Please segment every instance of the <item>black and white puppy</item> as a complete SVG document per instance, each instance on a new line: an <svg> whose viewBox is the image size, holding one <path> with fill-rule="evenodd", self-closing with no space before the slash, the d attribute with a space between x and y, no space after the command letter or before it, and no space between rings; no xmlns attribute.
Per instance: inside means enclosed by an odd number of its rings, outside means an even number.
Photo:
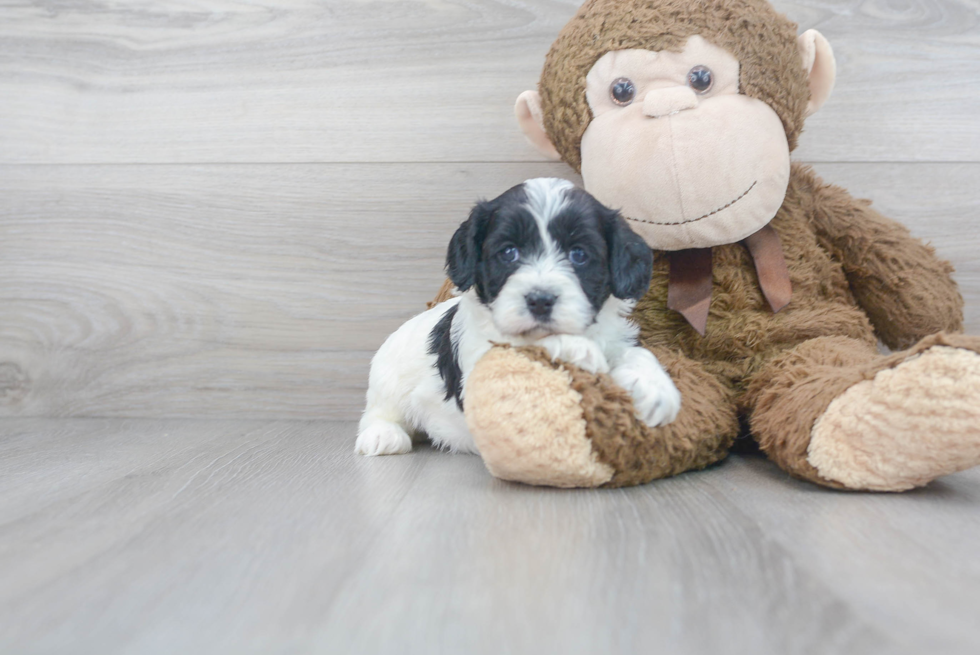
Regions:
<svg viewBox="0 0 980 655"><path fill-rule="evenodd" d="M461 294L409 320L387 339L372 360L366 408L359 426L355 452L366 455L406 453L412 449L411 434L426 433L435 445L452 451L477 452L462 412L467 375L493 342L542 346L553 356L592 372L609 372L615 381L632 394L638 416L652 427L673 421L680 407L679 393L652 353L637 345L637 327L626 318L629 312L650 286L653 252L617 212L605 207L586 192L561 179L534 179L512 188L493 200L478 203L451 239L447 256L448 275Z"/></svg>

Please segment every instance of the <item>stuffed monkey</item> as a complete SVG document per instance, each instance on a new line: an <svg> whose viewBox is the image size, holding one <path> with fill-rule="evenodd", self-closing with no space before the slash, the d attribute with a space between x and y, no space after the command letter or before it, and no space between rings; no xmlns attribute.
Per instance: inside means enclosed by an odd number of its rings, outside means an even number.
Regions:
<svg viewBox="0 0 980 655"><path fill-rule="evenodd" d="M505 479L555 486L623 486L697 469L724 458L739 432L751 434L766 454L790 474L829 487L866 490L905 490L980 462L980 339L962 336L962 299L950 275L953 269L905 229L789 159L806 119L830 96L836 67L829 43L813 29L797 37L797 27L763 0L590 0L563 29L547 55L538 90L522 93L515 108L523 133L544 155L563 160L582 175L585 188L605 204L619 209L655 252L654 274L649 291L634 309L642 344L658 356L682 394L682 409L674 423L652 430L634 417L630 396L603 375L593 375L549 358L537 349L493 348L473 371L464 388L466 418L490 472ZM897 353L879 355L878 339Z"/></svg>

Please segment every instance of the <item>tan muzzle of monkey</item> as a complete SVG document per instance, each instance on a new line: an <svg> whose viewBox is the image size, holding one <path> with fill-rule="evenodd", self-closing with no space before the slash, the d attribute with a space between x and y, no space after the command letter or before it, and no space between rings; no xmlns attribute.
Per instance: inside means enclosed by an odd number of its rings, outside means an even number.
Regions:
<svg viewBox="0 0 980 655"><path fill-rule="evenodd" d="M584 188L606 205L619 209L635 231L654 249L668 251L709 247L738 242L764 227L775 215L784 200L790 173L789 149L780 119L767 104L743 95L727 95L706 99L694 98L695 106L682 87L654 89L644 97L643 106L601 113L589 124L581 143ZM648 114L667 112L654 119Z"/></svg>

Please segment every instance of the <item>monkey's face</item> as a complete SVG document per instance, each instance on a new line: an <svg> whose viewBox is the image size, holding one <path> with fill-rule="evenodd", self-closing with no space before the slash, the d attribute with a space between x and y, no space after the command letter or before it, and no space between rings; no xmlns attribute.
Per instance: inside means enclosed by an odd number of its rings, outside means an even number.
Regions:
<svg viewBox="0 0 980 655"><path fill-rule="evenodd" d="M772 219L783 202L790 174L789 146L781 119L767 103L739 93L739 62L726 51L694 35L680 52L637 50L609 51L598 60L586 77L587 100L594 117L581 140L581 169L585 188L602 203L620 209L631 225L654 249L674 250L734 243L756 232Z"/></svg>

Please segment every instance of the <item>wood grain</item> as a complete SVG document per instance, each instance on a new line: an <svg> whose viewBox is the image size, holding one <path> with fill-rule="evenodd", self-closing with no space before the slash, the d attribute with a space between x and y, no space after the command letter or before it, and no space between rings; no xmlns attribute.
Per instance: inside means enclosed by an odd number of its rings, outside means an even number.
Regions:
<svg viewBox="0 0 980 655"><path fill-rule="evenodd" d="M564 165L545 164L517 132L511 103L536 82L545 52L580 0L341 0L159 2L2 3L0 15L0 652L23 653L573 653L975 653L980 651L980 470L950 476L919 491L899 495L839 494L793 481L764 459L735 457L707 471L622 491L564 491L511 485L491 478L478 458L420 450L406 457L354 458L352 423L248 419L354 419L360 411L370 356L387 334L423 306L441 282L444 245L473 202L529 177L570 174ZM980 7L975 0L798 0L775 3L802 27L820 29L835 47L839 67L836 94L809 122L796 156L908 226L954 262L967 305L967 330L980 334L980 121Z"/></svg>
<svg viewBox="0 0 980 655"><path fill-rule="evenodd" d="M494 195L527 177L568 173L564 166L532 164L90 166L8 166L0 168L0 380L0 416L200 416L236 418L353 418L360 412L369 358L389 333L424 306L441 283L445 244L476 198ZM968 329L980 333L980 266L974 254L980 243L972 227L980 210L976 188L980 164L878 165L838 164L817 167L828 179L873 197L883 212L905 222L954 262L968 303Z"/></svg>
<svg viewBox="0 0 980 655"><path fill-rule="evenodd" d="M461 0L243 2L224 0L190 3L168 0L152 3L4 4L0 16L0 163L430 162L530 161L540 159L518 133L511 109L518 93L535 86L547 50L579 0L520 2ZM976 0L862 0L776 2L803 29L817 27L830 39L840 66L835 96L809 123L798 157L815 161L976 161L980 146L980 19Z"/></svg>
<svg viewBox="0 0 980 655"><path fill-rule="evenodd" d="M6 167L0 177L0 280L0 414L11 415L280 417L355 416L361 408L369 358L390 332L424 307L442 283L446 243L478 196L498 193L544 167L538 165L472 166L126 166L108 167Z"/></svg>
<svg viewBox="0 0 980 655"><path fill-rule="evenodd" d="M918 652L971 652L976 646L980 601L980 557L973 545L980 536L980 471L946 477L921 490L905 494L822 493L806 483L790 479L773 464L762 458L734 459L725 479L705 475L702 481L714 491L706 493L727 498L776 545L811 563L810 572L847 601L858 619L883 627L894 640ZM939 613L925 612L916 623L900 619L909 609L908 593L915 595L915 603L945 608Z"/></svg>
<svg viewBox="0 0 980 655"><path fill-rule="evenodd" d="M144 653L323 652L392 653L774 653L973 653L980 647L980 557L973 546L980 537L980 472L952 475L924 490L900 495L836 493L793 481L765 460L735 457L718 467L631 489L566 491L509 484L491 478L478 458L421 450L406 456L363 458L352 455L353 423L159 420L8 419L0 427L0 652Z"/></svg>

